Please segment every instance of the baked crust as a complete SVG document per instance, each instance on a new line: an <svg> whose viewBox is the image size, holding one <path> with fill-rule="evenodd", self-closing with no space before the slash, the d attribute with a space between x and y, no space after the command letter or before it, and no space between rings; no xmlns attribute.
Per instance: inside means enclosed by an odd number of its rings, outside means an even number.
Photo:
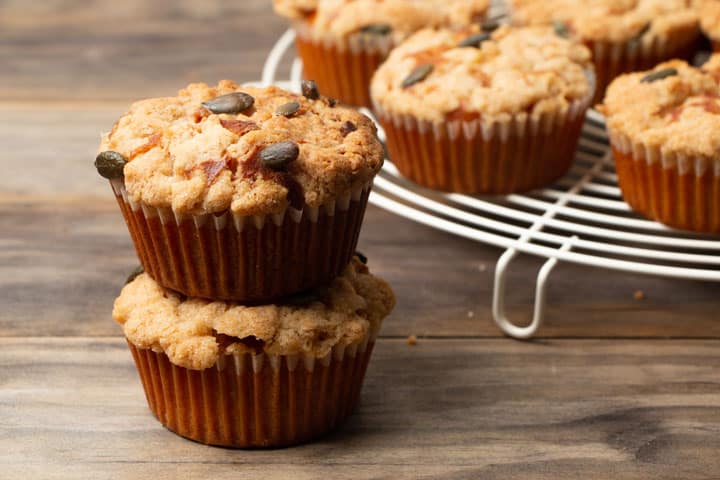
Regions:
<svg viewBox="0 0 720 480"><path fill-rule="evenodd" d="M656 38L667 39L675 34L690 30L698 30L698 17L692 6L692 0L511 0L511 14L513 23L519 25L528 25L549 24L556 20L565 23L572 34L585 41L602 41L616 43L622 43L642 36L642 41L649 42Z"/></svg>
<svg viewBox="0 0 720 480"><path fill-rule="evenodd" d="M604 102L599 108L607 117L608 127L613 134L623 136L633 144L660 150L664 154L691 157L701 157L717 160L720 156L720 73L720 55L715 53L707 63L700 68L695 68L678 59L660 64L653 71L632 73L620 76L609 86ZM640 81L650 73L666 69L675 69L678 74L651 82Z"/></svg>
<svg viewBox="0 0 720 480"><path fill-rule="evenodd" d="M353 34L370 25L390 25L394 40L399 42L413 32L425 27L464 27L474 22L480 21L489 7L490 0L274 0L275 12L296 21L302 21L311 28L314 35L322 37L343 37Z"/></svg>
<svg viewBox="0 0 720 480"><path fill-rule="evenodd" d="M437 30L425 29L413 35L391 53L388 59L376 72L371 85L372 100L382 109L392 114L405 114L428 121L441 122L456 116L481 115L485 120L502 119L521 113L534 115L553 114L568 108L570 104L591 95L593 86L587 74L592 70L589 51L585 46L558 36L548 27L529 27L523 28L501 27L492 33L491 38L481 43L480 48L458 46L470 34L478 32L477 28L467 28L461 31L445 29ZM434 69L425 79L407 88L403 88L403 82L417 66L431 63Z"/></svg>
<svg viewBox="0 0 720 480"><path fill-rule="evenodd" d="M185 298L161 287L148 274L141 274L124 287L114 304L113 317L121 325L128 340L136 347L166 353L171 362L179 366L192 369L204 369L213 366L221 355L260 351L272 355L311 355L317 358L325 357L335 346L346 346L359 343L370 337L376 336L383 320L393 309L395 302L394 294L386 282L370 274L366 266L356 258L328 288L315 290L318 299L302 306L284 305L245 306L218 301Z"/></svg>
<svg viewBox="0 0 720 480"><path fill-rule="evenodd" d="M695 0L695 4L699 17L702 31L711 39L716 42L720 41L720 0Z"/></svg>
<svg viewBox="0 0 720 480"><path fill-rule="evenodd" d="M275 87L261 88L243 87L224 79L215 88L201 83L190 84L175 97L149 99L134 103L103 138L99 151L113 150L122 154L130 161L124 166L125 186L131 199L158 208L171 208L178 213L201 214L222 212L228 209L239 215L262 215L282 213L289 205L301 209L303 203L316 208L370 182L382 166L383 150L376 136L376 128L369 118L353 110L337 106L326 99L311 100ZM299 157L280 173L261 166L258 160L259 151L268 145L291 140L299 145ZM244 92L254 97L254 106L245 112L236 114L214 114L202 106L203 102L233 92ZM289 102L299 102L299 111L289 118L275 113L277 107Z"/></svg>

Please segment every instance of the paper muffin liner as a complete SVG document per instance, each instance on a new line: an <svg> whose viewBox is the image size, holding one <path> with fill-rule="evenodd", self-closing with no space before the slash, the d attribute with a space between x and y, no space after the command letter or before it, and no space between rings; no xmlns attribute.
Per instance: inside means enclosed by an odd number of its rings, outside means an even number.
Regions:
<svg viewBox="0 0 720 480"><path fill-rule="evenodd" d="M632 142L627 136L611 130L610 136L619 184L624 198L633 209L647 217L675 228L710 233L720 233L720 159L716 158L691 157L662 152L659 148Z"/></svg>
<svg viewBox="0 0 720 480"><path fill-rule="evenodd" d="M354 254L371 186L371 182L355 188L350 192L320 207L305 206L301 211L290 207L280 214L259 216L241 216L228 211L221 214L188 215L175 213L170 208L154 208L131 200L121 179L110 181L131 235L139 259L146 272L162 286L189 296L249 303L260 303L309 289L329 282L342 272Z"/></svg>
<svg viewBox="0 0 720 480"><path fill-rule="evenodd" d="M455 120L439 123L418 119L410 115L395 114L375 104L375 112L386 134L389 157L401 173L411 180L427 188L470 194L504 194L531 190L548 184L565 174L573 163L586 112L589 107L591 95L584 99L574 102L565 110L539 116L526 114L508 115L506 119L487 121L481 118L470 120Z"/></svg>
<svg viewBox="0 0 720 480"><path fill-rule="evenodd" d="M303 62L303 76L316 82L322 94L339 100L350 105L367 107L371 105L369 87L373 74L387 56L394 45L391 35L375 36L358 34L347 37L318 37L306 23L298 22L293 25L296 32L296 47Z"/></svg>
<svg viewBox="0 0 720 480"><path fill-rule="evenodd" d="M337 346L325 358L317 359L310 355L294 355L240 354L223 356L215 366L204 370L192 370L172 364L166 354L139 348L128 342L143 385L150 410L165 427L182 436L205 444L241 448L274 447L289 446L305 442L329 432L339 426L354 410L358 403L364 375L375 343L367 338L362 342L345 347Z"/></svg>
<svg viewBox="0 0 720 480"><path fill-rule="evenodd" d="M696 28L685 32L681 32L666 38L655 38L651 41L631 41L623 43L616 43L596 41L586 41L585 45L591 50L597 78L597 87L593 104L602 103L606 89L615 77L625 73L648 70L654 67L661 62L673 59L691 60L698 44L699 32Z"/></svg>

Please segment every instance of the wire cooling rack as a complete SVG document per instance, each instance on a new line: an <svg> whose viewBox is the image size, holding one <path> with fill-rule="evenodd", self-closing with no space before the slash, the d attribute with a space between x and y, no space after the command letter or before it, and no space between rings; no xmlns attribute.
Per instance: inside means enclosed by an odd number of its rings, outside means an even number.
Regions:
<svg viewBox="0 0 720 480"><path fill-rule="evenodd" d="M634 213L622 199L609 149L603 116L592 110L587 116L573 168L567 175L548 188L536 190L526 194L486 197L437 192L423 188L403 178L389 159L375 180L370 202L397 215L442 231L505 249L498 261L494 279L493 310L494 320L504 333L519 340L533 337L542 323L546 304L546 288L550 273L560 260L587 266L672 278L720 282L720 237L700 235L671 229L659 223L647 220ZM509 320L505 311L505 297L508 266L521 252L547 259L537 275L534 315L529 325L520 327ZM275 84L297 92L302 72L301 60L293 57L292 48L294 33L288 30L278 40L268 56L263 71L261 84ZM290 78L282 81L277 78L279 68L284 61L290 62ZM380 140L385 141L384 131L378 125Z"/></svg>

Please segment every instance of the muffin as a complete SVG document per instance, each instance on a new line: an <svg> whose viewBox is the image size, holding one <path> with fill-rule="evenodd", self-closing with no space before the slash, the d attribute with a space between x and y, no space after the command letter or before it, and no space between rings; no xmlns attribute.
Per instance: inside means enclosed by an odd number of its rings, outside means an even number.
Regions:
<svg viewBox="0 0 720 480"><path fill-rule="evenodd" d="M620 76L610 86L601 109L607 116L607 123L620 186L625 200L637 211L650 218L677 228L720 234L720 55L716 54L701 68L695 68L680 60L671 61L659 65L653 70Z"/></svg>
<svg viewBox="0 0 720 480"><path fill-rule="evenodd" d="M659 62L676 58L691 59L699 38L698 18L690 0L640 0L630 1L608 0L510 0L512 23L520 25L552 24L559 34L576 37L591 49L596 71L598 87L594 103L600 102L608 84L619 74L652 68Z"/></svg>
<svg viewBox="0 0 720 480"><path fill-rule="evenodd" d="M425 29L415 34L395 49L373 78L371 89L374 108L386 134L389 156L400 172L415 182L429 188L473 194L487 193L500 194L530 190L547 184L566 173L573 161L585 114L593 95L594 83L589 49L557 35L549 27L499 28L490 34L475 27L460 31Z"/></svg>
<svg viewBox="0 0 720 480"><path fill-rule="evenodd" d="M274 0L274 6L277 13L290 19L296 33L296 46L300 57L303 61L304 78L315 80L325 93L346 103L358 106L370 106L370 101L368 89L373 73L393 47L413 32L425 27L438 26L464 27L474 22L481 22L489 5L489 0Z"/></svg>
<svg viewBox="0 0 720 480"><path fill-rule="evenodd" d="M301 443L328 432L338 426L357 406L364 374L382 321L392 310L395 300L391 289L384 281L370 274L366 266L357 258L328 286L288 298L274 305L248 306L187 298L161 287L148 274L141 274L124 287L114 306L113 318L121 324L140 375L150 409L164 426L182 436L207 444L234 447L277 447Z"/></svg>
<svg viewBox="0 0 720 480"><path fill-rule="evenodd" d="M247 303L266 301L327 283L344 269L353 255L373 178L381 167L384 153L372 121L356 111L339 107L319 95L311 81L304 85L304 97L274 87L262 88L241 87L230 81L222 81L215 87L192 83L176 97L151 99L135 103L103 138L96 164L100 174L109 178L144 269L161 285L188 296L240 301Z"/></svg>
<svg viewBox="0 0 720 480"><path fill-rule="evenodd" d="M700 24L703 32L711 41L713 46L713 50L717 52L720 51L720 0L695 0L696 9L700 18Z"/></svg>

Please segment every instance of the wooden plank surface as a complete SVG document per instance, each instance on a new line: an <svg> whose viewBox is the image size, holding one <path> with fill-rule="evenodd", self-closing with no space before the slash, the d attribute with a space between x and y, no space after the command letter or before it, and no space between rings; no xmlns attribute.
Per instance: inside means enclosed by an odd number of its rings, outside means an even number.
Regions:
<svg viewBox="0 0 720 480"><path fill-rule="evenodd" d="M125 342L114 338L76 338L54 339L17 338L0 340L0 416L3 420L0 451L3 479L46 478L188 478L212 471L212 478L317 478L321 475L341 479L391 478L506 479L607 478L702 479L720 471L720 401L717 372L720 368L720 340L550 340L531 344L499 340L437 340L412 347L399 340L380 340L370 366L360 409L340 431L307 446L282 450L240 451L207 447L182 439L163 429L149 413Z"/></svg>
<svg viewBox="0 0 720 480"><path fill-rule="evenodd" d="M367 377L361 408L341 431L304 447L272 451L238 451L205 447L177 437L160 427L148 412L138 379L118 328L110 318L112 302L129 270L137 264L128 235L107 184L91 168L99 137L134 99L171 94L190 81L256 80L269 48L287 25L271 13L270 0L126 0L118 3L105 0L0 1L0 266L0 479L55 478L346 478L515 478L548 479L575 478L685 479L720 478L720 298L718 285L670 280L562 265L551 275L548 318L537 342L515 342L501 337L490 316L493 272L500 251L423 227L371 206L359 242L374 271L391 281L399 297L396 312L387 320ZM521 256L510 270L508 300L512 317L521 322L530 319L538 260ZM422 337L414 348L403 340L410 333ZM645 293L643 302L632 298L637 289Z"/></svg>

